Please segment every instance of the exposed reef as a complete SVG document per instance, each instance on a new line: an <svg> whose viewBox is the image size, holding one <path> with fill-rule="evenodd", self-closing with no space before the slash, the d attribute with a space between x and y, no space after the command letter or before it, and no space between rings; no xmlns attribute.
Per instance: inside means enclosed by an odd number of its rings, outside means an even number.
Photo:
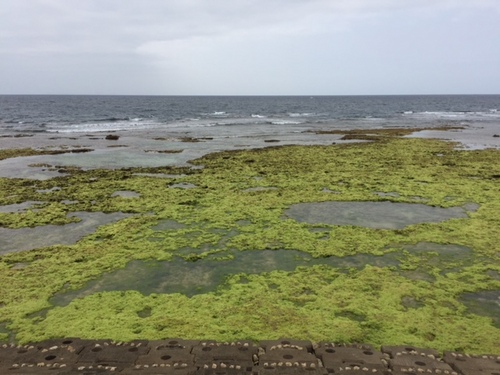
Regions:
<svg viewBox="0 0 500 375"><path fill-rule="evenodd" d="M25 343L59 337L103 338L121 341L178 337L227 341L238 339L259 340L285 337L334 342L366 342L376 346L404 344L445 350L500 354L500 327L490 306L469 308L465 303L473 294L500 291L500 184L500 150L465 151L456 149L453 143L435 140L399 139L385 134L375 142L329 146L291 146L220 152L192 161L197 168L134 168L114 170L81 170L68 168L67 175L40 181L0 178L0 206L37 202L20 210L0 210L0 226L12 228L69 224L73 212L121 212L134 215L100 227L73 245L55 245L0 256L0 324L5 324L0 339L8 340L9 334L18 342ZM370 255L370 264L353 267L338 267L327 264L306 264L290 270L245 273L238 269L212 291L197 294L165 293L144 294L136 290L98 291L58 307L50 301L55 294L78 290L104 274L124 268L132 261L169 261L173 259L227 261L235 251L294 250L316 258ZM417 203L442 208L475 206L461 217L438 222L413 224L397 229L379 229L360 226L299 222L284 214L294 204L336 201ZM462 257L446 256L438 250L420 250L419 243L456 246L449 249L467 249ZM2 150L0 158L42 154L33 150ZM371 260L389 254L398 259L397 265L379 264ZM115 192L136 192L136 197L116 196ZM189 277L203 277L194 271Z"/></svg>

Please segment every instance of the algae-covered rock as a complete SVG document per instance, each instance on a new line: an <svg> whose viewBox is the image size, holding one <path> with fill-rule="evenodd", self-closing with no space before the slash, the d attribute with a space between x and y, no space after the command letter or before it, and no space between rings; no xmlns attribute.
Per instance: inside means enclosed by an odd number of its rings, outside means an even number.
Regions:
<svg viewBox="0 0 500 375"><path fill-rule="evenodd" d="M0 226L15 228L67 224L72 212L121 212L134 215L102 226L73 245L43 247L0 257L0 324L4 322L20 343L57 337L107 338L123 340L177 337L225 340L243 339L260 340L287 336L316 341L366 342L376 345L407 344L445 350L500 353L500 331L489 310L468 309L461 296L500 289L500 244L500 186L495 176L500 175L500 154L498 150L467 151L454 149L454 144L432 140L383 138L380 142L329 146L290 146L216 153L191 162L203 169L173 168L134 168L123 170L68 170L68 175L45 181L0 179L0 204L11 205L31 201L43 202L33 210L0 214ZM96 292L59 306L52 305L52 295L84 287L91 279L97 284L103 274L123 268L133 260L156 260L187 259L196 262L227 262L232 251L295 250L314 257L371 255L364 266L302 265L294 270L248 273L236 270L212 292L187 294L173 293L142 294L136 290ZM300 222L286 215L286 210L297 203L334 202L393 202L445 208L458 207L464 215L437 222L422 222L394 229L325 223ZM436 251L410 251L421 242L469 249L466 258L451 258ZM379 264L372 259L388 253L399 262ZM113 196L116 191L135 191L134 199ZM158 173L173 177L166 179L156 177ZM172 186L195 186L189 189Z"/></svg>

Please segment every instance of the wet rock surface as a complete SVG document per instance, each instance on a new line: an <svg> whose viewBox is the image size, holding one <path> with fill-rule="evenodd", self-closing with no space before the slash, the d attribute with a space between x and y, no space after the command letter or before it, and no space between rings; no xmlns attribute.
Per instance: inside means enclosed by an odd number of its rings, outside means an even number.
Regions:
<svg viewBox="0 0 500 375"><path fill-rule="evenodd" d="M0 373L5 374L104 374L112 373L129 374L248 374L256 375L265 374L334 374L344 372L360 374L377 373L383 374L400 373L412 374L421 373L464 375L479 373L484 374L497 374L500 370L500 355L472 355L446 351L442 357L438 351L410 346L383 346L378 350L367 344L342 344L326 342L314 343L308 341L288 339L269 340L256 343L249 341L218 342L209 340L166 339L154 341L138 340L126 343L120 343L104 340L84 340L72 338L50 340L23 346L6 345L0 346Z"/></svg>

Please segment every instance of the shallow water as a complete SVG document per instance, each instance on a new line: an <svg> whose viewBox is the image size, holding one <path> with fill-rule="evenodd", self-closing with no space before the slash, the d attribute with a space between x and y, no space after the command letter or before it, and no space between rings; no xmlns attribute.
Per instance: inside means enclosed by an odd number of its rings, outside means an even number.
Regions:
<svg viewBox="0 0 500 375"><path fill-rule="evenodd" d="M177 183L169 186L169 188L189 189L197 188L197 186L193 184L189 183Z"/></svg>
<svg viewBox="0 0 500 375"><path fill-rule="evenodd" d="M410 253L411 255L418 256L421 260L420 266L414 270L400 270L400 275L413 280L419 280L431 282L435 281L435 277L428 273L429 268L437 267L443 270L440 273L445 274L449 272L458 272L465 266L473 262L475 255L472 249L464 246L453 244L439 244L428 242L421 242L416 244L411 244L393 245L389 247L396 249L400 248Z"/></svg>
<svg viewBox="0 0 500 375"><path fill-rule="evenodd" d="M334 202L302 203L293 205L284 212L287 216L301 222L312 224L349 225L365 227L377 229L402 229L409 225L429 222L432 223L439 222L455 218L467 218L466 210L461 207L444 208L427 206L423 204L419 204L384 202Z"/></svg>
<svg viewBox="0 0 500 375"><path fill-rule="evenodd" d="M0 228L0 255L9 253L35 249L55 245L68 245L73 244L85 236L94 232L99 226L116 222L131 215L119 212L107 214L100 212L93 213L87 212L76 212L67 215L70 217L78 217L81 221L64 225L47 225L35 227L15 229Z"/></svg>
<svg viewBox="0 0 500 375"><path fill-rule="evenodd" d="M500 328L500 290L495 291L485 291L474 293L467 293L461 296L461 302L465 304L468 308L469 312L479 315L486 316L492 318L494 326Z"/></svg>
<svg viewBox="0 0 500 375"><path fill-rule="evenodd" d="M159 220L157 224L154 226L150 228L155 231L160 232L171 230L176 230L183 229L187 227L185 224L180 223L177 221L170 219L162 219L164 220Z"/></svg>
<svg viewBox="0 0 500 375"><path fill-rule="evenodd" d="M116 191L110 196L112 197L131 198L139 198L141 195L139 193L132 191Z"/></svg>
<svg viewBox="0 0 500 375"><path fill-rule="evenodd" d="M12 204L8 205L0 206L0 213L7 213L22 212L32 208L34 206L38 204L42 204L44 202L38 201L27 201L22 203L16 204Z"/></svg>
<svg viewBox="0 0 500 375"><path fill-rule="evenodd" d="M432 252L438 253L441 258L448 260L461 260L470 258L473 254L473 250L467 247L459 245L453 244L439 244L428 242L421 242L417 244L407 245L401 245L402 248L414 254L420 255L425 253Z"/></svg>
<svg viewBox="0 0 500 375"><path fill-rule="evenodd" d="M121 147L115 147L100 134L96 136L78 133L73 139L66 138L52 139L49 134L37 133L32 137L26 138L0 138L0 149L15 148L33 148L56 149L79 146L91 147L94 151L85 153L31 156L11 158L0 160L0 177L35 179L44 180L65 175L63 171L64 167L78 167L84 169L95 169L100 168L113 169L136 167L191 166L190 161L215 152L245 148L262 148L270 146L264 139L267 133L275 133L278 129L267 125L261 129L257 127L221 127L216 135L213 128L169 129L168 133L158 130L149 130L136 132L132 131L123 132L120 136ZM359 142L354 140L340 141L341 135L317 135L313 133L301 133L307 128L301 128L292 132L287 128L277 135L281 139L280 145L302 144L307 145L319 144L328 145L334 140L338 143L348 143ZM171 153L149 152L178 148L182 143L183 153ZM199 138L200 142L181 142L186 138ZM35 166L37 165L49 165L53 168ZM225 133L230 130L230 134Z"/></svg>
<svg viewBox="0 0 500 375"><path fill-rule="evenodd" d="M341 269L356 268L360 269L369 264L381 267L398 265L397 255L392 253L381 256L362 254L354 256L344 257L313 258L305 253L292 250L265 250L263 251L237 251L214 254L210 257L194 262L186 261L179 257L175 257L172 261L132 261L124 268L104 275L98 279L90 282L83 289L55 295L50 301L55 305L66 305L74 299L83 297L100 291L114 291L137 290L146 295L153 293L181 293L188 296L215 291L224 281L228 276L240 273L257 274L276 270L293 271L299 266L309 266L322 264ZM234 258L229 260L220 260L221 257L230 255Z"/></svg>

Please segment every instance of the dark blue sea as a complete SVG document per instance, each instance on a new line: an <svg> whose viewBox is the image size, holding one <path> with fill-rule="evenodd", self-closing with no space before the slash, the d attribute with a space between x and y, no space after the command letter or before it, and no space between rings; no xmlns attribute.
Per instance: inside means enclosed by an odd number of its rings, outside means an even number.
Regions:
<svg viewBox="0 0 500 375"><path fill-rule="evenodd" d="M79 133L121 131L138 131L147 129L166 130L178 128L193 128L212 127L215 134L222 127L236 127L249 134L253 128L272 132L273 127L278 132L320 128L413 127L430 127L447 125L500 124L500 95L444 96L293 96L289 97L261 96L240 97L236 96L79 96L0 96L0 134L45 132L54 133Z"/></svg>

